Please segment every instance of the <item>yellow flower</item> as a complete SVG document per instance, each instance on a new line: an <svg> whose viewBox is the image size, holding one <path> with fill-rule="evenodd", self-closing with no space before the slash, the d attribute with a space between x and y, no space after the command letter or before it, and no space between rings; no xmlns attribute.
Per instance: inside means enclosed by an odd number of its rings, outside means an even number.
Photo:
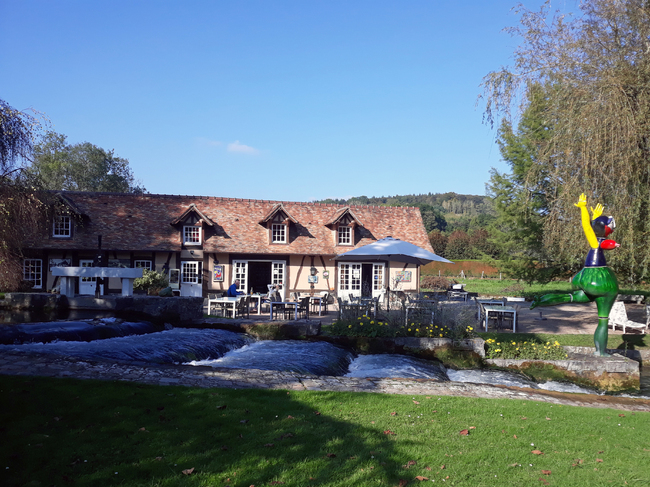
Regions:
<svg viewBox="0 0 650 487"><path fill-rule="evenodd" d="M408 330L410 333L411 329L411 328L409 328Z"/></svg>
<svg viewBox="0 0 650 487"><path fill-rule="evenodd" d="M373 321L371 321L370 324L375 324L375 322Z"/></svg>
<svg viewBox="0 0 650 487"><path fill-rule="evenodd" d="M352 326L353 325L349 325L348 328L351 328Z"/></svg>
<svg viewBox="0 0 650 487"><path fill-rule="evenodd" d="M441 332L440 337L443 337L443 334Z"/></svg>
<svg viewBox="0 0 650 487"><path fill-rule="evenodd" d="M418 332L419 332L419 330L417 327L415 331Z"/></svg>

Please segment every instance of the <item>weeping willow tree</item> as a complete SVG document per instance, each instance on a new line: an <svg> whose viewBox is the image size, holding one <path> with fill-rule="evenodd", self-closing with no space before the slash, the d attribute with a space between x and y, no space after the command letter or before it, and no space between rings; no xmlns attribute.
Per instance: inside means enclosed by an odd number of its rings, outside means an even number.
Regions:
<svg viewBox="0 0 650 487"><path fill-rule="evenodd" d="M513 123L527 109L531 85L544 86L547 98L544 119L554 130L539 148L535 164L529 167L523 177L530 187L545 187L547 208L543 221L543 245L556 261L550 265L563 265L575 271L582 266L586 248L575 203L582 192L586 192L590 206L603 203L606 214L615 216L617 228L613 236L622 246L608 255L608 263L618 272L619 278L633 284L649 277L650 269L650 87L650 0L589 0L580 4L580 10L575 17L551 12L549 1L537 12L519 6L520 25L506 30L522 40L514 55L514 65L488 74L482 83L486 122L493 125L497 122Z"/></svg>
<svg viewBox="0 0 650 487"><path fill-rule="evenodd" d="M31 177L26 169L30 164L35 141L40 133L43 121L37 112L32 113L17 110L0 98L0 291L20 290L27 283L23 283L22 250L25 241L38 231L47 209L43 196L38 191L38 182Z"/></svg>

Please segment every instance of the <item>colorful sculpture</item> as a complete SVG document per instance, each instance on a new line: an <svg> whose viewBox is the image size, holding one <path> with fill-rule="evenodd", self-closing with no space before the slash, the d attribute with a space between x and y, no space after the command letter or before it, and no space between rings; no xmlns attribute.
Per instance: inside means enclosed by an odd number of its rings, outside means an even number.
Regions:
<svg viewBox="0 0 650 487"><path fill-rule="evenodd" d="M572 284L575 290L567 294L549 294L534 298L530 308L567 303L579 303L596 302L598 313L598 325L594 334L594 341L596 349L595 355L602 356L609 356L606 352L608 329L609 314L618 294L618 284L615 274L607 266L604 251L619 247L615 241L607 238L615 228L614 217L602 216L603 206L599 203L595 208L591 208L592 216L591 221L587 208L587 197L583 193L575 205L580 208L582 226L588 242L591 248L587 255L584 267L572 280Z"/></svg>

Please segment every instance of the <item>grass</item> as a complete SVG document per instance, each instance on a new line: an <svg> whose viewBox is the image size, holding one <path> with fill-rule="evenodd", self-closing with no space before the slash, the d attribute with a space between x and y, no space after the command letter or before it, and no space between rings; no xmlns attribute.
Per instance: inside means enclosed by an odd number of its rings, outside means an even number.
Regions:
<svg viewBox="0 0 650 487"><path fill-rule="evenodd" d="M125 383L43 378L0 377L0 461L0 483L4 486L39 486L60 485L103 486L318 486L417 485L420 478L451 485L483 486L550 485L574 486L593 485L650 485L650 468L646 466L650 447L650 414L553 405L529 401L426 396L405 396L358 393L207 389L150 386Z"/></svg>
<svg viewBox="0 0 650 487"><path fill-rule="evenodd" d="M459 282L465 284L465 290L472 293L477 293L481 296L518 296L530 299L537 295L552 293L566 293L572 290L570 281L556 281L546 284L542 284L536 283L529 285L521 281L510 279L480 279L455 279ZM632 295L639 294L650 296L649 290L642 287L634 289L621 289L618 293Z"/></svg>

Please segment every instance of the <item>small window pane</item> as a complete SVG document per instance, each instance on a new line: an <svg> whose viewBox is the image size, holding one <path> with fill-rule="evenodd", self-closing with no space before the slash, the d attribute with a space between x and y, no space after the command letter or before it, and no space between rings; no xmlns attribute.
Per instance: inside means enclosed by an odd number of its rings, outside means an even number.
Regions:
<svg viewBox="0 0 650 487"><path fill-rule="evenodd" d="M183 236L185 244L196 245L201 244L201 228L193 226L185 226Z"/></svg>
<svg viewBox="0 0 650 487"><path fill-rule="evenodd" d="M23 269L23 279L32 283L34 288L42 288L42 259L25 259Z"/></svg>
<svg viewBox="0 0 650 487"><path fill-rule="evenodd" d="M59 215L54 218L53 227L53 237L71 237L71 217L63 215Z"/></svg>
<svg viewBox="0 0 650 487"><path fill-rule="evenodd" d="M286 226L282 224L272 224L272 243L286 243Z"/></svg>
<svg viewBox="0 0 650 487"><path fill-rule="evenodd" d="M134 263L134 267L137 268L143 268L151 271L152 269L152 261L150 260L135 260Z"/></svg>
<svg viewBox="0 0 650 487"><path fill-rule="evenodd" d="M352 234L352 227L342 226L338 228L338 245L352 245L352 240L351 236Z"/></svg>

